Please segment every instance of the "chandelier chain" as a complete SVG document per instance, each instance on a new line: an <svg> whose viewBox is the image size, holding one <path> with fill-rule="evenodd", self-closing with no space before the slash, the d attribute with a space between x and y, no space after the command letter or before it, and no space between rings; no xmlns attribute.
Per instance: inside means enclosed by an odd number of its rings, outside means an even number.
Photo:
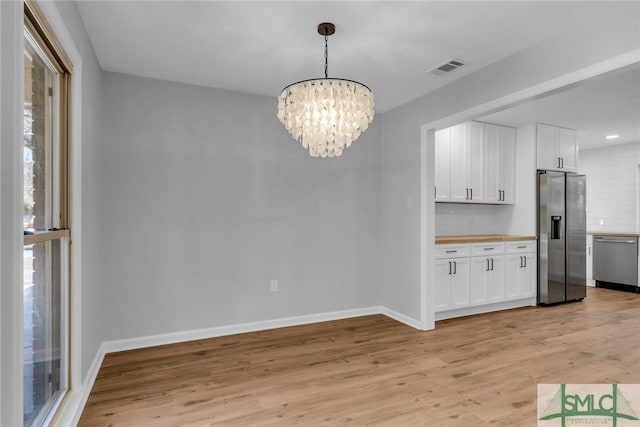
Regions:
<svg viewBox="0 0 640 427"><path fill-rule="evenodd" d="M326 33L326 29L325 31L325 38L324 36L325 42L325 50L324 61L325 59L324 68L324 72L325 78L328 78L328 36Z"/></svg>

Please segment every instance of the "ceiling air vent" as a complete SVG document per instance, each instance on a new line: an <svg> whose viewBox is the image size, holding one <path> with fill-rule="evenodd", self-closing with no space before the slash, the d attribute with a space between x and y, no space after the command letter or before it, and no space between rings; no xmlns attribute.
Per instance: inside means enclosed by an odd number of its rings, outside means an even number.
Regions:
<svg viewBox="0 0 640 427"><path fill-rule="evenodd" d="M452 59L428 71L436 75L443 75L451 72L465 65L461 60L457 59Z"/></svg>

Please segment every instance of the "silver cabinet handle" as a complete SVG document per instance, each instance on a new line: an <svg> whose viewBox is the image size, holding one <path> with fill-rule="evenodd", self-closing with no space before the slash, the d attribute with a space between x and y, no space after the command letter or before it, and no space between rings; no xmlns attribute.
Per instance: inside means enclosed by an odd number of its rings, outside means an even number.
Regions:
<svg viewBox="0 0 640 427"><path fill-rule="evenodd" d="M457 274L457 262L454 261L453 263L454 271L453 269L453 274Z"/></svg>
<svg viewBox="0 0 640 427"><path fill-rule="evenodd" d="M452 262L450 262L452 261L448 262L449 266L449 273L447 274L451 275L452 273Z"/></svg>
<svg viewBox="0 0 640 427"><path fill-rule="evenodd" d="M485 271L489 271L489 259L486 259L487 264L486 269Z"/></svg>
<svg viewBox="0 0 640 427"><path fill-rule="evenodd" d="M486 251L493 250L496 248L490 247L489 247L482 248Z"/></svg>
<svg viewBox="0 0 640 427"><path fill-rule="evenodd" d="M561 158L559 157L557 157L558 162L558 166L556 167L561 168Z"/></svg>
<svg viewBox="0 0 640 427"><path fill-rule="evenodd" d="M561 157L561 168L564 168L564 158Z"/></svg>
<svg viewBox="0 0 640 427"><path fill-rule="evenodd" d="M456 253L459 251L455 250L447 250L444 252L449 253Z"/></svg>
<svg viewBox="0 0 640 427"><path fill-rule="evenodd" d="M473 200L473 190L471 187L470 192L470 200Z"/></svg>
<svg viewBox="0 0 640 427"><path fill-rule="evenodd" d="M517 249L523 249L527 247L526 245L521 245L523 246L517 246Z"/></svg>
<svg viewBox="0 0 640 427"><path fill-rule="evenodd" d="M520 258L520 263L519 268L522 268L523 266L523 258L522 256L518 257Z"/></svg>
<svg viewBox="0 0 640 427"><path fill-rule="evenodd" d="M495 259L491 258L491 271L495 270L494 269L494 260Z"/></svg>
<svg viewBox="0 0 640 427"><path fill-rule="evenodd" d="M469 190L467 187L465 190L466 194L465 199L468 200L469 200Z"/></svg>
<svg viewBox="0 0 640 427"><path fill-rule="evenodd" d="M522 257L524 258L524 266L526 269L527 265L527 256Z"/></svg>

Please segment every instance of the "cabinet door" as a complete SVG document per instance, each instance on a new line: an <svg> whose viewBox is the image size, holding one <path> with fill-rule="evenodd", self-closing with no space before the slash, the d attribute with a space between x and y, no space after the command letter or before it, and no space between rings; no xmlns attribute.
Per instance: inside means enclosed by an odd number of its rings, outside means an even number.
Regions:
<svg viewBox="0 0 640 427"><path fill-rule="evenodd" d="M485 160L484 137L484 123L476 122L470 122L466 124L468 131L467 135L469 158L469 178L468 185L471 190L470 197L472 202L485 202L485 190L484 186L485 176Z"/></svg>
<svg viewBox="0 0 640 427"><path fill-rule="evenodd" d="M485 167L485 201L489 203L501 203L502 196L500 183L502 162L501 161L502 154L501 139L501 126L490 124L485 124L484 131Z"/></svg>
<svg viewBox="0 0 640 427"><path fill-rule="evenodd" d="M524 267L520 269L519 285L520 287L519 298L526 298L535 297L537 294L537 258L535 253L523 254L524 260Z"/></svg>
<svg viewBox="0 0 640 427"><path fill-rule="evenodd" d="M451 166L450 162L451 156L450 137L452 129L448 128L435 132L435 188L436 186L435 197L435 201L446 201L450 200L450 186Z"/></svg>
<svg viewBox="0 0 640 427"><path fill-rule="evenodd" d="M560 128L557 129L557 156L561 158L561 162L562 170L568 172L577 172L578 149L577 134L575 130Z"/></svg>
<svg viewBox="0 0 640 427"><path fill-rule="evenodd" d="M488 257L473 257L471 260L471 265L470 296L470 305L473 306L486 304L488 301L488 286L490 262Z"/></svg>
<svg viewBox="0 0 640 427"><path fill-rule="evenodd" d="M537 131L536 139L537 143L537 161L538 169L547 170L560 170L560 163L556 148L557 136L557 127L541 124L537 124Z"/></svg>
<svg viewBox="0 0 640 427"><path fill-rule="evenodd" d="M595 286L595 282L593 278L593 257L592 253L593 243L593 235L587 235L586 240L587 244L586 251L586 284L588 285Z"/></svg>
<svg viewBox="0 0 640 427"><path fill-rule="evenodd" d="M450 182L450 199L453 201L463 202L468 201L469 195L469 154L465 124L461 124L450 128L451 133L450 144L451 149L450 154L451 175Z"/></svg>
<svg viewBox="0 0 640 427"><path fill-rule="evenodd" d="M497 256L491 258L491 268L488 275L488 302L492 303L504 301L506 293L505 286L505 256Z"/></svg>
<svg viewBox="0 0 640 427"><path fill-rule="evenodd" d="M451 286L451 308L458 308L467 307L470 305L469 298L469 291L470 287L469 278L469 258L457 258L452 260L453 264L453 270Z"/></svg>
<svg viewBox="0 0 640 427"><path fill-rule="evenodd" d="M435 284L434 307L436 312L451 309L452 264L452 259L441 259L439 260L435 260Z"/></svg>
<svg viewBox="0 0 640 427"><path fill-rule="evenodd" d="M520 293L520 282L521 270L524 263L522 256L522 254L511 254L506 256L505 279L505 294L506 300L512 300L519 299Z"/></svg>
<svg viewBox="0 0 640 427"><path fill-rule="evenodd" d="M516 128L500 126L500 152L501 156L500 160L499 189L502 190L502 203L507 204L515 204L515 187L516 139Z"/></svg>

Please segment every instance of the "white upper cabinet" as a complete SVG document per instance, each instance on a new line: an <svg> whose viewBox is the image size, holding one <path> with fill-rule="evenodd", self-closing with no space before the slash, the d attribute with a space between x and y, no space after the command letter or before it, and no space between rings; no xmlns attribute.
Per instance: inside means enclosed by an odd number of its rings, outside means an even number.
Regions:
<svg viewBox="0 0 640 427"><path fill-rule="evenodd" d="M447 201L451 199L450 187L451 189L450 173L451 163L450 165L451 153L451 128L448 128L435 132L435 200L440 201L444 200Z"/></svg>
<svg viewBox="0 0 640 427"><path fill-rule="evenodd" d="M502 198L501 203L506 204L515 204L516 158L516 129L511 127L500 126L500 163L499 188Z"/></svg>
<svg viewBox="0 0 640 427"><path fill-rule="evenodd" d="M516 130L512 128L479 122L468 122L435 132L435 200L442 202L506 204L514 203L515 177L515 146Z"/></svg>
<svg viewBox="0 0 640 427"><path fill-rule="evenodd" d="M485 175L485 160L484 137L484 123L474 122L466 123L467 139L467 143L469 151L469 179L468 184L470 192L470 196L469 200L473 202L485 202L485 193L484 189Z"/></svg>
<svg viewBox="0 0 640 427"><path fill-rule="evenodd" d="M450 165L451 201L462 202L471 201L469 188L470 176L470 155L468 134L469 135L467 124L461 124L450 128L451 132L451 158ZM441 165L436 165L437 169Z"/></svg>
<svg viewBox="0 0 640 427"><path fill-rule="evenodd" d="M563 128L558 128L557 151L558 155L561 159L562 170L569 172L577 172L578 150L577 131Z"/></svg>
<svg viewBox="0 0 640 427"><path fill-rule="evenodd" d="M577 134L575 130L542 124L537 124L536 129L537 153L537 161L538 169L543 170L553 170L567 172L577 172L578 147Z"/></svg>

